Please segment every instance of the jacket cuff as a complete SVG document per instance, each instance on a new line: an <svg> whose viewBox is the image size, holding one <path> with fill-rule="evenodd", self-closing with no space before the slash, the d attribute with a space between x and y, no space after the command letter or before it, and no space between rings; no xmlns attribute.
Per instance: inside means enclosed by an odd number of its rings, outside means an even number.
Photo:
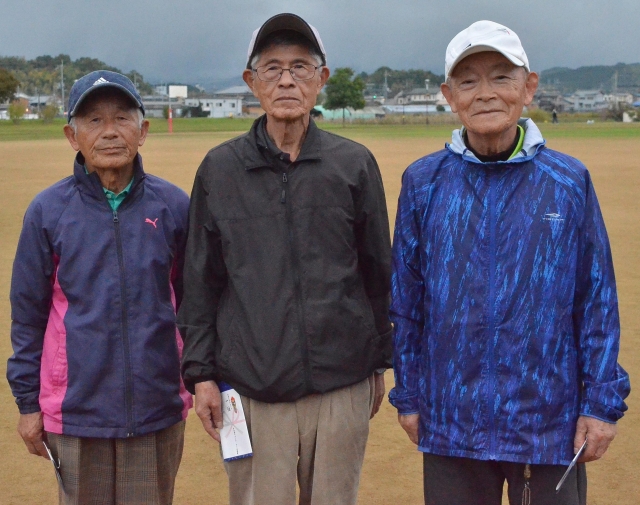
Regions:
<svg viewBox="0 0 640 505"><path fill-rule="evenodd" d="M33 402L21 401L15 400L19 410L19 412L22 415L35 413L41 411L41 408L38 402L34 403Z"/></svg>
<svg viewBox="0 0 640 505"><path fill-rule="evenodd" d="M608 423L616 423L624 414L624 412L609 406L596 402L588 400L583 400L580 411L580 415L583 416L592 417Z"/></svg>
<svg viewBox="0 0 640 505"><path fill-rule="evenodd" d="M217 383L218 377L213 374L209 375L203 375L187 377L183 377L183 381L186 389L193 395L195 395L195 384L208 381L213 381Z"/></svg>
<svg viewBox="0 0 640 505"><path fill-rule="evenodd" d="M397 388L393 388L389 394L389 402L398 410L398 414L402 415L406 415L419 413L419 397L418 393L406 394L402 394L398 392Z"/></svg>
<svg viewBox="0 0 640 505"><path fill-rule="evenodd" d="M624 400L630 394L630 386L629 377L626 371L618 364L612 381L599 383L597 382L585 381L580 409L580 413L587 416L594 417L612 423L614 423L624 415L624 413L628 408Z"/></svg>

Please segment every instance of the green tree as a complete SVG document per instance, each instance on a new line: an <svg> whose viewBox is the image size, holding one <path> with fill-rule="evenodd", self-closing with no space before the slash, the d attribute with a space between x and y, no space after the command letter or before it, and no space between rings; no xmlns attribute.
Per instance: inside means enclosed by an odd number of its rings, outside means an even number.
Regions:
<svg viewBox="0 0 640 505"><path fill-rule="evenodd" d="M57 106L53 104L48 104L40 111L40 117L44 123L48 124L52 123L54 119L58 114L59 110Z"/></svg>
<svg viewBox="0 0 640 505"><path fill-rule="evenodd" d="M43 55L30 60L19 57L0 57L0 66L11 72L20 83L21 90L28 94L60 94L60 64L64 62L64 74L65 96L69 95L69 91L75 80L92 71L103 69L123 73L122 71L95 58L81 57L73 61L69 55L61 54L57 56ZM152 93L152 88L138 71L133 70L126 75L138 85L138 89L143 95Z"/></svg>
<svg viewBox="0 0 640 505"><path fill-rule="evenodd" d="M363 94L365 88L365 84L361 77L357 76L354 79L354 71L350 68L346 67L336 69L333 76L328 80L325 88L326 98L324 102L324 108L330 110L343 109L343 127L345 122L345 110L348 106L354 109L363 109L365 105Z"/></svg>
<svg viewBox="0 0 640 505"><path fill-rule="evenodd" d="M20 101L18 100L11 103L8 108L9 117L14 124L19 124L25 113L25 105Z"/></svg>
<svg viewBox="0 0 640 505"><path fill-rule="evenodd" d="M20 83L11 72L3 68L0 68L0 102L5 102L13 97Z"/></svg>

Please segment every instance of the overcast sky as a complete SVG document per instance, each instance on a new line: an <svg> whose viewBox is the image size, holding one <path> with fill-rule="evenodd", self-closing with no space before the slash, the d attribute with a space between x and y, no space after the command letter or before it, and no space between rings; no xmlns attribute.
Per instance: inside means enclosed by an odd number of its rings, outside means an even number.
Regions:
<svg viewBox="0 0 640 505"><path fill-rule="evenodd" d="M136 69L150 82L172 81L206 85L239 76L246 62L246 52L252 31L273 14L293 11L318 29L326 48L330 67L349 66L359 71L371 72L384 65L397 69L420 68L443 74L445 48L454 35L476 20L489 19L506 25L520 36L534 71L559 66L575 68L580 66L640 62L640 0L497 0L485 1L463 0L418 1L352 0L181 0L1 0L0 55L31 58L41 55L69 54L73 59L83 56L98 58L125 71Z"/></svg>

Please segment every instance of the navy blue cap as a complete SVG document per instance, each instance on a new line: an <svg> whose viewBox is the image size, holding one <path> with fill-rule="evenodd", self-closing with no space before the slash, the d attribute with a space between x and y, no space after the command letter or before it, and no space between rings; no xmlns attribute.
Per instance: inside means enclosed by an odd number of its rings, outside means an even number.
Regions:
<svg viewBox="0 0 640 505"><path fill-rule="evenodd" d="M144 115L145 112L142 100L132 81L124 75L114 72L106 70L99 70L90 73L82 77L75 82L71 89L69 97L69 105L68 122L77 112L78 108L87 96L97 89L108 87L113 87L119 89L131 98Z"/></svg>

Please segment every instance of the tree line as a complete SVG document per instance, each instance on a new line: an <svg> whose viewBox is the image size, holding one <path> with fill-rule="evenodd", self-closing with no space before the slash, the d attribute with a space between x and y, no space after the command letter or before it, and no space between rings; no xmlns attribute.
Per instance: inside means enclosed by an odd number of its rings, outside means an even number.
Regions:
<svg viewBox="0 0 640 505"><path fill-rule="evenodd" d="M429 79L429 86L438 88L444 80L444 75L439 75L427 70L418 69L400 70L395 70L385 66L379 68L370 74L363 72L358 75L364 82L370 94L384 96L384 92L385 74L386 74L387 89L387 97L392 97L402 90L425 87L425 81Z"/></svg>
<svg viewBox="0 0 640 505"><path fill-rule="evenodd" d="M118 72L128 76L131 80L137 84L139 91L143 94L151 93L152 86L145 82L143 76L138 72L134 70L128 73L123 72L119 69L109 65L99 59L84 57L72 60L69 55L61 54L57 56L43 55L30 60L22 57L0 57L0 92L9 85L7 73L11 74L18 83L16 89L26 94L34 96L38 94L61 96L61 63L63 68L64 78L64 93L67 97L71 87L77 79L90 72L103 69ZM0 100L4 101L12 97L15 91L7 96L0 95Z"/></svg>

